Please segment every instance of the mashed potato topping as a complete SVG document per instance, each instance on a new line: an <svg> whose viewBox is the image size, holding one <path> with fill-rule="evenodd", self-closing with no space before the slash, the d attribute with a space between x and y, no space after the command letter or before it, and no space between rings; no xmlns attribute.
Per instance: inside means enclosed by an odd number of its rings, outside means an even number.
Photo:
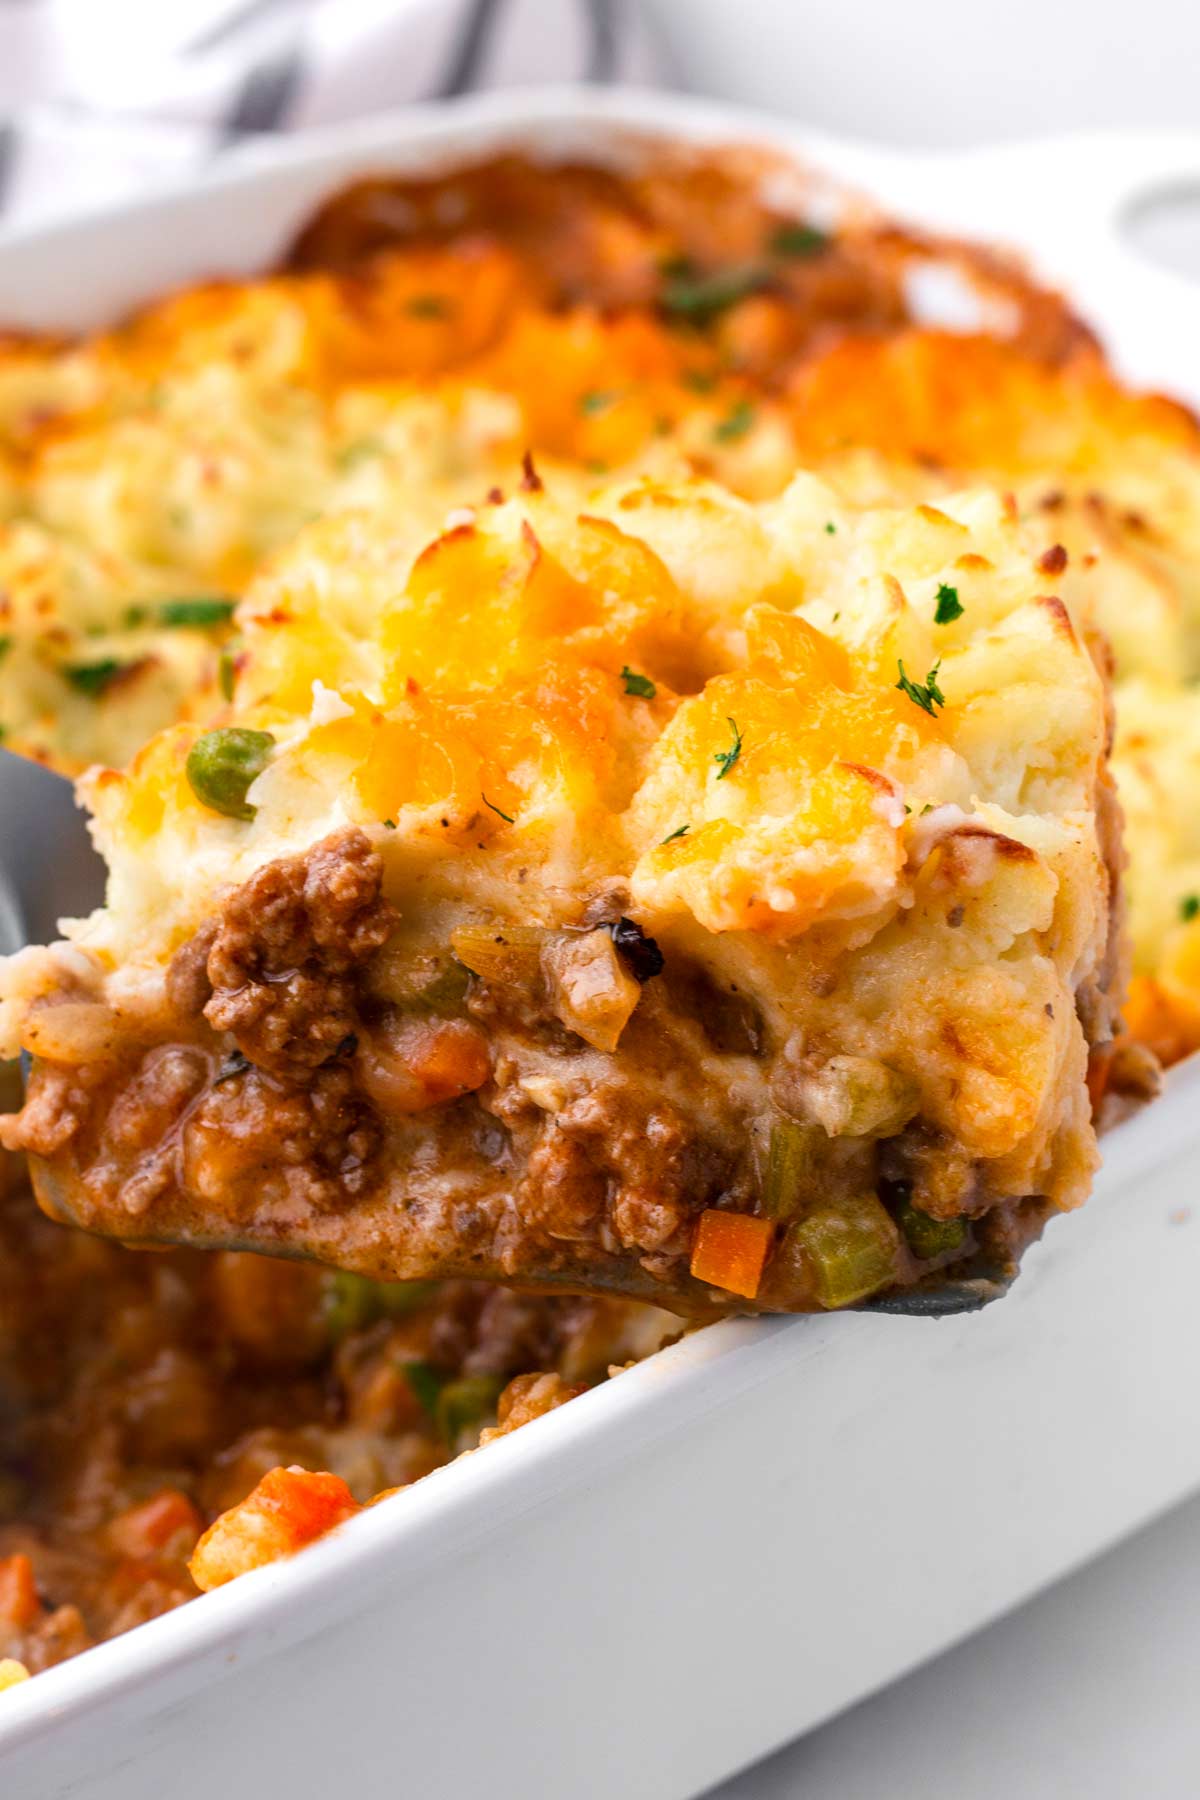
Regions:
<svg viewBox="0 0 1200 1800"><path fill-rule="evenodd" d="M756 504L706 482L627 481L564 504L528 464L520 490L458 516L424 545L382 506L317 520L253 584L237 615L241 644L230 702L201 724L178 723L150 741L124 773L102 769L83 784L112 875L107 909L72 928L72 949L19 958L7 977L6 1043L35 1049L48 1067L79 1068L72 1037L82 1005L89 1071L114 1097L67 1104L46 1133L36 1092L25 1112L27 1148L74 1145L84 1215L134 1231L215 1232L214 1209L248 1242L270 1217L289 1241L377 1273L419 1275L460 1249L462 1195L484 1214L476 1253L520 1279L560 1265L597 1285L619 1278L680 1303L698 1215L710 1195L774 1234L764 1172L777 1116L820 1127L831 1181L861 1192L893 1180L934 1218L1003 1216L1028 1202L1069 1207L1087 1191L1095 1147L1084 1080L1090 1043L1108 1038L1113 959L1104 683L1086 639L1038 568L1038 537L997 494L979 489L913 508L861 507L810 475ZM198 1081L225 1114L256 1070L302 1086L325 1057L369 1099L370 1177L278 1212L260 1145L245 1172L209 1170L216 1144ZM609 1142L670 1119L671 1167L617 1171L604 1202L587 1175L548 1167L593 1111ZM164 1033L194 1044L155 1117L152 1182L140 1147L130 1163L121 1089L156 1076ZM287 951L285 986L254 987L295 881L316 948ZM206 1026L182 1025L174 972L195 943L208 948ZM507 1174L497 1188L493 1151L461 1144L466 1091L475 1113L505 1121ZM777 1306L813 1303L781 1251L748 1296ZM231 747L255 752L235 796L204 760ZM706 1018L708 989L745 1015L732 1039ZM895 1251L871 1286L916 1275L881 1208ZM344 890L355 910L344 949L324 911ZM410 1123L389 1146L390 1117L427 1120L426 1150L414 1155ZM654 952L621 955L617 920ZM435 1044L413 1013L431 1006L443 1021ZM244 1062L202 1074L208 1051Z"/></svg>
<svg viewBox="0 0 1200 1800"><path fill-rule="evenodd" d="M694 485L698 479L757 501L779 496L804 464L856 502L933 501L977 480L1013 494L1063 568L1047 569L1047 586L1105 631L1117 656L1117 774L1130 811L1132 924L1138 952L1129 1022L1168 1059L1200 1042L1200 997L1186 952L1196 880L1185 849L1192 783L1175 729L1126 741L1122 684L1148 680L1181 721L1200 662L1200 449L1193 420L1171 402L1124 392L1086 340L1029 295L1023 341L931 330L907 317L893 245L878 233L834 239L782 232L726 183L690 212L678 176L636 191L532 185L528 169L459 204L464 229L330 269L347 248L337 209L309 235L307 266L257 282L203 286L156 303L121 328L77 346L14 339L0 349L0 726L6 743L75 774L94 762L122 768L160 726L211 712L239 654L231 614L257 573L314 518L358 511L388 518L392 556L412 558L446 520L466 519L495 486L511 494L527 447L558 499L597 513L591 497L624 480L648 542L704 529L704 569L692 576L701 613L704 582L736 583L733 563L762 554L761 534ZM692 504L674 516L639 492L642 476L651 486L692 481ZM718 250L739 255L730 277L670 272ZM307 696L324 654L316 639L289 678Z"/></svg>

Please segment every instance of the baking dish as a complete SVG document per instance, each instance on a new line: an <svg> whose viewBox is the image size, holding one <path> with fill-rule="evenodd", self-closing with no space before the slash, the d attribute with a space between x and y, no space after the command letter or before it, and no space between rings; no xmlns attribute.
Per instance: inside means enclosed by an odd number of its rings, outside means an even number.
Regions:
<svg viewBox="0 0 1200 1800"><path fill-rule="evenodd" d="M578 1793L691 1793L992 1616L1200 1482L1200 1459L1181 1430L1193 1242L1181 1212L1195 1072L1183 1067L1162 1103L1113 1138L1101 1191L1082 1219L1056 1226L1010 1301L976 1321L818 1320L764 1328L737 1323L695 1336L507 1442L436 1475L310 1553L84 1656L9 1697L0 1729L0 1769L13 1793L208 1793L215 1781L246 1792L268 1767L276 1784L355 1780L369 1793L402 1775L425 1792ZM514 142L556 154L624 154L632 131L751 141L803 156L930 224L1024 243L1110 333L1134 377L1188 387L1187 285L1131 268L1111 240L1111 207L1143 182L1200 165L1194 144L1159 141L1123 155L1115 140L955 159L879 157L710 108L643 98L542 95L364 126L330 140L272 149L184 193L8 242L0 261L0 313L9 323L85 325L194 274L247 271L271 260L316 198L357 172L451 161ZM951 289L928 300L948 311L962 300Z"/></svg>

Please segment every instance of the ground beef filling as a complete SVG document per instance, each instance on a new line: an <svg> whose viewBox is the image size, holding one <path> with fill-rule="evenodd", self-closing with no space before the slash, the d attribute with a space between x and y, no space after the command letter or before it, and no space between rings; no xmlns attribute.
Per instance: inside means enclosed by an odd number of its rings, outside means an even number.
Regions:
<svg viewBox="0 0 1200 1800"><path fill-rule="evenodd" d="M380 1490L414 1481L495 1428L508 1431L603 1377L609 1367L656 1345L667 1323L664 1316L611 1302L529 1296L464 1282L388 1289L309 1265L238 1254L140 1254L83 1232L65 1231L38 1213L13 1161L0 1157L0 1653L38 1671L188 1600L197 1592L186 1565L202 1530L221 1512L240 1503L267 1471L281 1465L333 1471L363 1503Z"/></svg>
<svg viewBox="0 0 1200 1800"><path fill-rule="evenodd" d="M38 1177L49 1211L127 1239L226 1244L306 1254L388 1280L459 1274L621 1291L703 1312L713 1292L690 1274L701 1216L715 1211L762 1217L774 1119L797 1113L779 1073L787 1062L746 994L724 995L682 956L667 959L620 914L557 929L474 925L410 953L396 910L382 895L382 859L362 832L350 828L262 869L227 899L219 916L178 953L166 979L170 1013L157 1040L122 1046L110 1060L84 1070L42 1065L13 1140L48 1159ZM982 1169L915 1119L891 1138L825 1136L813 1123L794 1127L820 1140L810 1172L816 1201L894 1190L937 1218L998 1216L961 1237L964 1255L992 1244L1004 1253L1022 1201L989 1192ZM885 1216L881 1225L900 1285L924 1275ZM776 1256L763 1304L795 1306L786 1256ZM420 969L424 985L398 992Z"/></svg>
<svg viewBox="0 0 1200 1800"><path fill-rule="evenodd" d="M302 855L280 859L262 869L228 899L205 963L212 992L203 1014L215 1031L231 1033L241 1053L257 1067L285 1078L302 1079L336 1054L358 1024L356 974L392 933L398 920L395 910L381 897L382 861L361 830L347 829L324 840Z"/></svg>

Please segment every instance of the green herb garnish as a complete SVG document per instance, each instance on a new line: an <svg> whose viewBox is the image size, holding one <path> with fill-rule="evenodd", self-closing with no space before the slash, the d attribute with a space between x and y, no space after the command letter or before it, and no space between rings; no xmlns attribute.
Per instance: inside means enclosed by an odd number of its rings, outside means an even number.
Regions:
<svg viewBox="0 0 1200 1800"><path fill-rule="evenodd" d="M385 818L382 822L384 828L393 831L397 829L397 822L391 818Z"/></svg>
<svg viewBox="0 0 1200 1800"><path fill-rule="evenodd" d="M723 443L735 442L745 436L754 424L755 416L754 408L748 399L742 398L734 403L726 417L719 422L714 429L713 434L715 441Z"/></svg>
<svg viewBox="0 0 1200 1800"><path fill-rule="evenodd" d="M1200 912L1200 895L1194 894L1188 894L1180 901L1179 910L1181 919L1185 922L1190 922L1195 919Z"/></svg>
<svg viewBox="0 0 1200 1800"><path fill-rule="evenodd" d="M678 827L669 834L661 841L661 846L681 838L687 835L690 830L690 824L684 823Z"/></svg>
<svg viewBox="0 0 1200 1800"><path fill-rule="evenodd" d="M771 279L769 270L757 264L698 273L686 259L668 264L660 298L662 308L669 316L701 327L710 323L728 308L766 286Z"/></svg>
<svg viewBox="0 0 1200 1800"><path fill-rule="evenodd" d="M89 697L99 698L118 676L131 665L123 664L115 659L106 658L95 662L64 666L62 673L67 682L79 692Z"/></svg>
<svg viewBox="0 0 1200 1800"><path fill-rule="evenodd" d="M217 676L219 690L225 702L231 702L234 694L237 660L239 645L235 642L225 643L219 654Z"/></svg>
<svg viewBox="0 0 1200 1800"><path fill-rule="evenodd" d="M827 521L824 526L824 530L827 535L835 535L837 528L835 523L831 521Z"/></svg>
<svg viewBox="0 0 1200 1800"><path fill-rule="evenodd" d="M487 798L486 794L481 794L484 804L505 822L514 823L513 817L504 812Z"/></svg>
<svg viewBox="0 0 1200 1800"><path fill-rule="evenodd" d="M626 694L648 699L654 698L657 691L654 681L624 665L621 671L621 676Z"/></svg>
<svg viewBox="0 0 1200 1800"><path fill-rule="evenodd" d="M932 717L936 717L936 707L946 705L945 697L936 683L941 659L928 672L924 684L913 682L906 674L902 660L898 661L900 680L894 685L921 709Z"/></svg>
<svg viewBox="0 0 1200 1800"><path fill-rule="evenodd" d="M381 458L386 452L385 446L376 438L364 438L346 445L335 454L334 460L337 471L342 474L348 474L362 464ZM314 512L308 515L306 521L317 518L319 514Z"/></svg>
<svg viewBox="0 0 1200 1800"><path fill-rule="evenodd" d="M713 759L720 767L716 780L724 779L736 764L741 754L743 739L735 720L731 717L727 719L733 736L733 742L730 748L722 752L715 753Z"/></svg>
<svg viewBox="0 0 1200 1800"><path fill-rule="evenodd" d="M598 390L589 390L581 395L579 402L579 411L586 416L595 416L608 410L616 401L617 395L613 392Z"/></svg>
<svg viewBox="0 0 1200 1800"><path fill-rule="evenodd" d="M11 635L0 636L0 660L3 660L11 650L13 641Z"/></svg>
<svg viewBox="0 0 1200 1800"><path fill-rule="evenodd" d="M958 591L955 587L943 583L937 588L935 614L935 623L941 625L950 623L962 616L964 609L960 601Z"/></svg>
<svg viewBox="0 0 1200 1800"><path fill-rule="evenodd" d="M814 256L825 250L831 242L830 235L811 225L798 221L791 221L780 225L773 233L768 246L774 255L801 259Z"/></svg>
<svg viewBox="0 0 1200 1800"><path fill-rule="evenodd" d="M445 297L436 294L414 295L407 303L406 310L411 317L433 319L446 317L450 309Z"/></svg>
<svg viewBox="0 0 1200 1800"><path fill-rule="evenodd" d="M232 617L236 602L229 598L200 596L167 600L160 605L159 614L162 624L168 627L206 627L228 622Z"/></svg>

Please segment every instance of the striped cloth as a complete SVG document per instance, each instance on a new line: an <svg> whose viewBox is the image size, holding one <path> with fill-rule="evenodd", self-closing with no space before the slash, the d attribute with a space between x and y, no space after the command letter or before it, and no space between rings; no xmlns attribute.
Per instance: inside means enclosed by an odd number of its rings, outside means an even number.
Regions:
<svg viewBox="0 0 1200 1800"><path fill-rule="evenodd" d="M472 90L557 81L662 83L662 59L635 0L0 0L0 226L70 212L174 179L254 134L305 128Z"/></svg>

